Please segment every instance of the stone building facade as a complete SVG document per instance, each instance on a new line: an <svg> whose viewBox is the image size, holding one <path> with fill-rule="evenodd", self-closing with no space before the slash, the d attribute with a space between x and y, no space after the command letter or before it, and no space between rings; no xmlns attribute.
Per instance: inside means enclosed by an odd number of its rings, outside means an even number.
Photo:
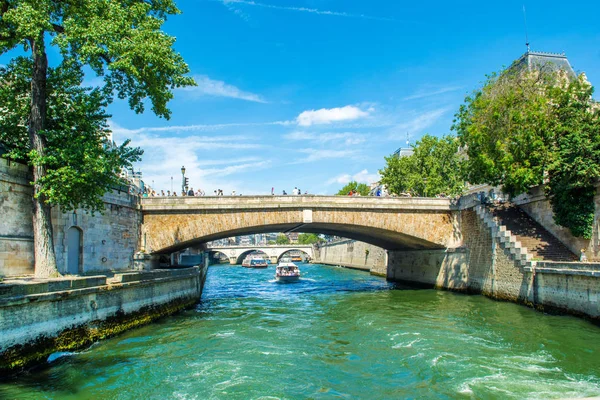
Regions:
<svg viewBox="0 0 600 400"><path fill-rule="evenodd" d="M63 274L87 274L95 272L127 270L133 267L133 255L138 247L140 236L141 215L138 209L138 198L122 191L112 191L104 196L105 208L104 213L97 213L93 215L82 210L62 212L58 206L51 210L58 270ZM0 276L7 277L34 274L31 187L29 183L32 179L27 166L0 158Z"/></svg>

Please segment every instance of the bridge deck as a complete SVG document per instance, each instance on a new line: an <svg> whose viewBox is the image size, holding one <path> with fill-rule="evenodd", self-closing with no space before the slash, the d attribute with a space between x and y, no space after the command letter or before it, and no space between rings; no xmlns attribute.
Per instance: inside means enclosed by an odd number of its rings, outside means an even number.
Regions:
<svg viewBox="0 0 600 400"><path fill-rule="evenodd" d="M216 209L246 209L325 209L329 208L344 209L405 210L450 211L458 209L455 200L446 198L417 198L395 197L377 197L325 196L307 195L297 196L290 195L286 196L218 196L196 197L150 197L141 199L141 207L144 212L158 212L162 213L186 211Z"/></svg>

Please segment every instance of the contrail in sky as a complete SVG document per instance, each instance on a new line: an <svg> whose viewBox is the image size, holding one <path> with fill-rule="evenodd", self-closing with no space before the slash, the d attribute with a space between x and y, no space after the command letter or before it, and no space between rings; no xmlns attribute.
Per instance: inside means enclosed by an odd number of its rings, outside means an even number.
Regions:
<svg viewBox="0 0 600 400"><path fill-rule="evenodd" d="M238 4L272 9L292 11L310 13L320 15L336 16L340 17L355 18L359 18L383 21L395 21L390 18L378 17L361 14L349 14L349 13L317 9L304 7L299 7L281 6L257 2L250 0L214 0L227 5Z"/></svg>

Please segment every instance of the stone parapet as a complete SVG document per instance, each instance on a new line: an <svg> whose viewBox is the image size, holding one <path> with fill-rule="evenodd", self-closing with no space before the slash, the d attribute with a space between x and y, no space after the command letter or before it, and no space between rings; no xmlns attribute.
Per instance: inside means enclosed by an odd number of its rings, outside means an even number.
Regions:
<svg viewBox="0 0 600 400"><path fill-rule="evenodd" d="M225 209L229 210L242 209L250 210L255 209L303 209L318 208L355 209L416 210L449 211L459 209L454 199L442 198L421 198L354 196L327 196L303 195L301 196L239 196L183 197L150 197L141 199L141 208L145 213L160 212L160 213L215 209Z"/></svg>

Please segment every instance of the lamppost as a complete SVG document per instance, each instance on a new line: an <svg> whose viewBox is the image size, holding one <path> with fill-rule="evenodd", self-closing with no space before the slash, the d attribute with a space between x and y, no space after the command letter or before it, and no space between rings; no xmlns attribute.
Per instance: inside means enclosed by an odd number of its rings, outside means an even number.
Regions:
<svg viewBox="0 0 600 400"><path fill-rule="evenodd" d="M171 176L171 193L173 193L173 176Z"/></svg>
<svg viewBox="0 0 600 400"><path fill-rule="evenodd" d="M185 166L182 166L181 170L182 176L182 192L186 191L185 190L185 173L186 171Z"/></svg>

